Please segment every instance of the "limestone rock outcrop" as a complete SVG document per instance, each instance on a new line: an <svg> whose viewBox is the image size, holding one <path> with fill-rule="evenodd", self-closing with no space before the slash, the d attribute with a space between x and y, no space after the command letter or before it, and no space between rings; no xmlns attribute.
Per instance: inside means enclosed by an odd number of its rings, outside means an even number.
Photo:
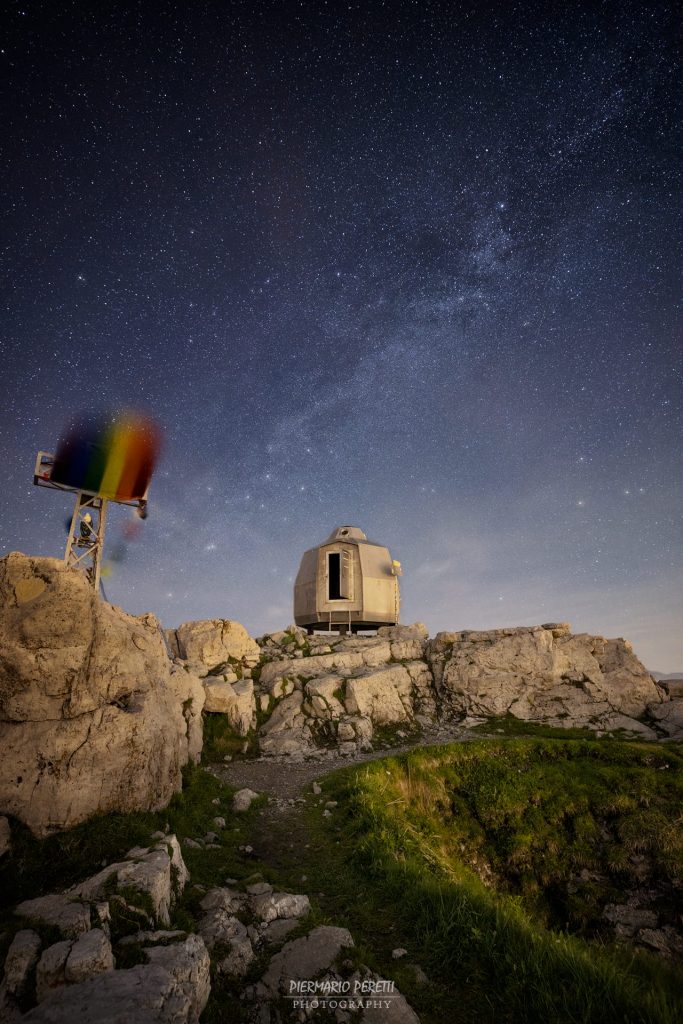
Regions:
<svg viewBox="0 0 683 1024"><path fill-rule="evenodd" d="M99 599L81 573L65 567L60 560L12 553L0 562L0 811L18 817L39 836L74 825L97 812L163 808L181 785L181 768L190 758L197 759L201 748L201 710L204 690L194 674L173 669L159 623L153 615L133 616Z"/></svg>
<svg viewBox="0 0 683 1024"><path fill-rule="evenodd" d="M47 1024L71 1024L74 1020L88 1024L196 1024L208 1001L210 990L210 957L201 935L158 928L168 923L169 913L189 878L175 835L167 835L153 846L131 850L124 861L112 864L63 893L55 893L22 902L13 911L18 918L34 923L39 929L54 928L61 937L42 948L38 932L24 928L17 932L8 952L0 994L0 1020L25 1020ZM132 943L146 962L130 969L117 969L117 957ZM112 927L113 912L118 908L129 932L117 940ZM30 975L35 967L35 991L31 992Z"/></svg>
<svg viewBox="0 0 683 1024"><path fill-rule="evenodd" d="M31 974L39 959L41 944L40 936L34 931L29 929L21 929L15 935L8 949L4 966L4 974L0 988L0 1020L11 1020L13 1016L18 1016L18 1005L23 999L29 987Z"/></svg>
<svg viewBox="0 0 683 1024"><path fill-rule="evenodd" d="M541 626L438 634L428 646L428 659L432 667L437 695L444 713L485 717L510 714L520 719L604 729L629 727L624 719L634 719L644 714L648 705L661 699L658 687L634 654L629 643L622 639L609 640L587 634L572 634L569 624L552 624Z"/></svg>
<svg viewBox="0 0 683 1024"><path fill-rule="evenodd" d="M255 723L255 711L254 686L251 679L246 679L229 682L211 677L204 680L205 701L204 708L207 712L225 714L229 721L240 735L246 736Z"/></svg>
<svg viewBox="0 0 683 1024"><path fill-rule="evenodd" d="M579 726L605 731L623 729L652 740L663 734L677 735L681 727L676 702L661 703L665 696L633 652L627 640L572 633L569 624L559 623L484 631L442 632L430 641L425 625L382 627L372 636L307 635L295 626L260 639L261 665L253 670L256 706L266 715L259 728L259 749L265 755L309 756L326 747L349 757L371 748L377 729L392 728L399 738L408 730L439 724L508 715L558 726Z"/></svg>
<svg viewBox="0 0 683 1024"><path fill-rule="evenodd" d="M174 630L167 630L166 635L169 645L174 656L201 670L208 671L222 665L233 663L256 664L260 656L260 649L244 627L239 623L231 620L213 619L186 622Z"/></svg>
<svg viewBox="0 0 683 1024"><path fill-rule="evenodd" d="M679 697L672 699L668 699L661 703L655 703L648 708L649 716L658 727L664 731L668 738L680 740L683 736L683 698Z"/></svg>
<svg viewBox="0 0 683 1024"><path fill-rule="evenodd" d="M21 1019L29 1024L89 1024L141 1024L196 1024L198 1017L194 1009L194 1002L182 980L158 964L144 964L126 970L106 972L93 977L78 985L64 987L33 1009Z"/></svg>

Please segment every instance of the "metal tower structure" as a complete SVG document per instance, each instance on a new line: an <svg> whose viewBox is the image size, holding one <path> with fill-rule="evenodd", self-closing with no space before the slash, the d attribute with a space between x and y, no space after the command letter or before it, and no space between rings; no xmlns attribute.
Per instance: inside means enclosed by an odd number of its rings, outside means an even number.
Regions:
<svg viewBox="0 0 683 1024"><path fill-rule="evenodd" d="M34 485L76 494L74 511L71 520L64 558L65 566L77 569L83 573L98 594L100 590L101 572L108 502L134 507L141 518L147 518L147 497L129 500L110 498L55 482L51 478L52 469L55 463L55 456L45 452L38 452L34 472Z"/></svg>

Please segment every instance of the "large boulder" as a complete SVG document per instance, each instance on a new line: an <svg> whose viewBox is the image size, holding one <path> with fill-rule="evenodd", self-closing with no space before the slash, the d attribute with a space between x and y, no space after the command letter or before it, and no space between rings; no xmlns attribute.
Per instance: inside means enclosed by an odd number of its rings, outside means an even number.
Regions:
<svg viewBox="0 0 683 1024"><path fill-rule="evenodd" d="M205 698L204 710L212 713L224 713L231 724L240 735L246 736L255 723L255 716L256 708L254 696L254 686L251 679L238 680L232 683L211 677L204 680L203 688L205 693Z"/></svg>
<svg viewBox="0 0 683 1024"><path fill-rule="evenodd" d="M600 728L628 727L629 722L645 713L647 707L661 699L658 687L634 654L629 643L622 639L610 640L587 634L572 634L568 624L549 624L542 626L439 634L428 644L428 653L443 714L486 716L511 714L521 719Z"/></svg>
<svg viewBox="0 0 683 1024"><path fill-rule="evenodd" d="M0 811L19 818L39 836L72 826L98 812L161 809L181 787L181 769L190 757L196 758L201 748L200 715L203 694L190 673L174 673L159 622L151 615L134 617L101 600L80 572L66 568L60 560L12 553L0 561Z"/></svg>
<svg viewBox="0 0 683 1024"><path fill-rule="evenodd" d="M0 1021L7 1019L11 1021L13 1010L18 1017L18 1002L23 997L29 986L31 973L38 960L41 947L41 938L34 930L24 929L16 933L7 952L4 967L4 975L0 989Z"/></svg>
<svg viewBox="0 0 683 1024"><path fill-rule="evenodd" d="M266 972L255 987L255 995L262 997L273 997L291 992L291 981L312 980L323 971L331 967L344 948L353 947L354 943L350 933L346 928L323 925L315 928L306 935L289 942L271 960Z"/></svg>
<svg viewBox="0 0 683 1024"><path fill-rule="evenodd" d="M359 637L353 636L337 641L333 650L324 654L315 654L296 661L292 658L280 659L267 663L262 667L259 679L261 686L274 693L273 687L279 679L299 675L311 678L335 673L344 676L364 667L377 667L391 660L391 644L388 638L376 637Z"/></svg>
<svg viewBox="0 0 683 1024"><path fill-rule="evenodd" d="M50 946L43 952L36 970L36 998L39 1003L52 996L58 989L68 984L78 984L98 974L115 969L111 944L106 934L100 929L95 928L84 933L77 939L60 941Z"/></svg>
<svg viewBox="0 0 683 1024"><path fill-rule="evenodd" d="M194 763L199 763L203 746L203 725L202 712L204 708L206 696L204 687L200 678L187 668L172 664L170 675L170 686L181 707L186 729L187 751L187 759Z"/></svg>
<svg viewBox="0 0 683 1024"><path fill-rule="evenodd" d="M189 621L165 633L173 654L193 666L209 670L231 661L247 664L257 664L260 657L260 648L241 624L235 621L219 619Z"/></svg>
<svg viewBox="0 0 683 1024"><path fill-rule="evenodd" d="M190 934L183 941L162 945L146 947L144 951L149 962L162 967L172 976L185 996L190 1000L191 1007L190 1020L198 1020L207 1003L210 993L210 957L202 938L195 934Z"/></svg>
<svg viewBox="0 0 683 1024"><path fill-rule="evenodd" d="M259 746L261 753L271 755L287 754L301 757L311 746L311 733L302 710L303 697L301 691L295 691L279 702L268 720L261 728L259 738Z"/></svg>
<svg viewBox="0 0 683 1024"><path fill-rule="evenodd" d="M648 709L650 718L656 723L657 727L665 733L667 737L679 740L683 737L683 698L676 698L659 704L654 704Z"/></svg>
<svg viewBox="0 0 683 1024"><path fill-rule="evenodd" d="M50 894L21 902L14 911L18 916L32 922L55 929L65 936L75 938L91 928L91 914L89 905L77 897L63 894Z"/></svg>
<svg viewBox="0 0 683 1024"><path fill-rule="evenodd" d="M348 679L346 684L345 707L348 712L370 718L374 724L383 724L408 721L412 716L411 692L412 684L410 676L406 668L399 664L391 664L381 669L368 669L361 675Z"/></svg>
<svg viewBox="0 0 683 1024"><path fill-rule="evenodd" d="M110 971L99 974L80 984L64 986L50 998L42 1002L22 1018L28 1024L102 1024L193 1024L197 1021L196 998L188 993L186 979L179 978L177 970L170 971L157 963L134 966L128 970Z"/></svg>
<svg viewBox="0 0 683 1024"><path fill-rule="evenodd" d="M378 636L389 639L391 644L391 656L395 661L421 659L424 655L429 635L426 625L420 623L415 623L411 625L399 625L391 627L379 627Z"/></svg>

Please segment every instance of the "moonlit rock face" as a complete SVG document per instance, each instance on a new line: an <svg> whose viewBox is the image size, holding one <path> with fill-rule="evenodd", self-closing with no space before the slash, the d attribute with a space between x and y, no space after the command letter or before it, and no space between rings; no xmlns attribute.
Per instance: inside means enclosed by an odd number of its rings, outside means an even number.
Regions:
<svg viewBox="0 0 683 1024"><path fill-rule="evenodd" d="M39 835L75 825L97 812L151 810L165 806L181 785L181 769L190 757L196 758L201 748L201 709L204 689L190 673L173 672L158 620L150 615L135 617L99 599L82 574L53 559L28 557L15 552L0 560L0 745L0 811L16 816Z"/></svg>
<svg viewBox="0 0 683 1024"><path fill-rule="evenodd" d="M628 641L585 634L572 634L568 624L548 624L542 626L440 633L427 645L427 654L442 708L445 713L485 717L509 714L524 720L597 727L595 723L601 719L603 728L637 727L636 719L651 705L659 706L661 694L650 675L634 654ZM627 727L624 718L631 720Z"/></svg>

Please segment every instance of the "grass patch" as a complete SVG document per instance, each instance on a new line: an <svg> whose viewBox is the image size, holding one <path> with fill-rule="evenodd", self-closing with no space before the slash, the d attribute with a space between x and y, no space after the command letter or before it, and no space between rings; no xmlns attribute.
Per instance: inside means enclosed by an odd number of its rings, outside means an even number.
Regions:
<svg viewBox="0 0 683 1024"><path fill-rule="evenodd" d="M596 740L595 731L581 728L565 728L524 721L512 715L487 718L487 721L474 726L470 731L484 736L489 736L495 734L510 737L532 737L554 739L579 739Z"/></svg>
<svg viewBox="0 0 683 1024"><path fill-rule="evenodd" d="M397 722L377 724L373 727L372 743L376 747L392 747L399 746L409 740L420 734L422 730L418 723L411 721Z"/></svg>
<svg viewBox="0 0 683 1024"><path fill-rule="evenodd" d="M543 1022L656 1022L674 1024L683 1015L683 978L677 970L647 953L603 944L566 931L583 927L557 900L556 893L583 865L606 875L609 898L631 881L630 852L646 852L658 880L680 881L683 840L678 819L683 801L683 758L679 749L642 743L530 739L433 747L336 773L325 781L325 797L339 800L339 807L325 824L317 807L311 810L311 826L320 836L315 858L326 867L319 880L325 894L336 888L338 909L351 929L372 937L386 971L391 944L415 950L431 981L428 987L416 986L407 966L397 965L407 995L424 1021ZM609 867L612 852L621 848L626 854L615 871ZM554 927L559 914L566 917L564 930ZM313 858L306 858L305 870L311 871Z"/></svg>
<svg viewBox="0 0 683 1024"><path fill-rule="evenodd" d="M35 838L26 827L14 820L12 824L12 853L0 863L0 909L22 900L63 890L99 870L105 865L121 859L134 846L146 847L153 843L150 833L167 830L180 838L201 836L210 828L212 819L219 814L231 818L229 791L209 773L193 765L187 765L183 773L183 790L173 796L167 808L161 811L98 815L67 831L60 832L41 840ZM219 806L212 802L217 798L221 801Z"/></svg>
<svg viewBox="0 0 683 1024"><path fill-rule="evenodd" d="M256 742L255 736L247 737L240 735L233 727L224 713L213 713L203 712L203 740L202 763L206 764L223 760L226 754L232 757L244 753L244 747L246 742L248 751L255 747Z"/></svg>

